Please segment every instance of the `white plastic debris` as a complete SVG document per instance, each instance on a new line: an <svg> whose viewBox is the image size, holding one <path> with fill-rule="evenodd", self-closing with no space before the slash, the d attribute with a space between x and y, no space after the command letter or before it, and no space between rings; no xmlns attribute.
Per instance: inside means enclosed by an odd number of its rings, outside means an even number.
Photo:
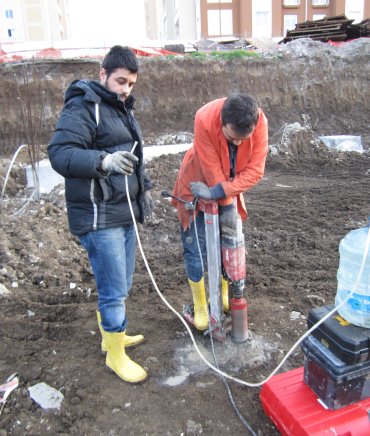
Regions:
<svg viewBox="0 0 370 436"><path fill-rule="evenodd" d="M39 183L40 193L49 193L56 186L60 184L64 184L64 178L52 169L49 159L45 159L38 162L37 167ZM28 165L25 169L26 172L27 184L28 187L34 187L34 179L32 171L32 166Z"/></svg>
<svg viewBox="0 0 370 436"><path fill-rule="evenodd" d="M164 145L145 147L143 148L144 160L148 161L153 158L156 157L160 156L164 154L176 154L181 152L186 151L192 146L192 143L187 143L183 144L174 144Z"/></svg>
<svg viewBox="0 0 370 436"><path fill-rule="evenodd" d="M359 145L357 142L351 140L347 140L342 142L336 147L337 152L338 151L353 151L361 153L363 153L363 150L361 142Z"/></svg>
<svg viewBox="0 0 370 436"><path fill-rule="evenodd" d="M58 390L50 386L43 382L42 382L28 388L30 395L31 399L44 409L59 409L62 402L64 398L63 394Z"/></svg>
<svg viewBox="0 0 370 436"><path fill-rule="evenodd" d="M6 401L8 397L11 393L14 390L18 387L19 383L18 377L14 374L9 377L8 378L6 383L0 386L0 415L2 411Z"/></svg>
<svg viewBox="0 0 370 436"><path fill-rule="evenodd" d="M319 137L324 143L327 147L335 150L344 152L347 151L353 151L363 153L363 149L361 141L361 136L343 135L335 135L331 136L321 136Z"/></svg>
<svg viewBox="0 0 370 436"><path fill-rule="evenodd" d="M6 286L0 283L0 295L9 295L10 293L10 291L5 287Z"/></svg>

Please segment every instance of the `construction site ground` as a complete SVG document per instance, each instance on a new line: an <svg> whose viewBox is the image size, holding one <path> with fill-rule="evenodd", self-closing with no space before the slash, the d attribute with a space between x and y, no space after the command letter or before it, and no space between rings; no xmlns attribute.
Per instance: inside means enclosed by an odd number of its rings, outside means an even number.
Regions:
<svg viewBox="0 0 370 436"><path fill-rule="evenodd" d="M86 254L74 237L68 232L63 187L59 186L27 205L23 211L16 214L31 191L25 188L23 163L28 159L22 153L13 167L2 203L0 255L0 385L13 373L18 373L19 386L8 398L0 416L0 436L15 435L205 435L248 434L232 407L223 380L200 359L184 326L158 295L138 250L133 286L127 305L129 324L127 333L144 333L145 342L127 353L149 370L149 380L139 385L131 385L120 380L105 367L95 313L97 306L97 291ZM258 383L266 378L307 328L307 315L311 308L334 303L339 256L338 245L347 232L366 224L369 213L370 163L368 136L362 129L364 153L331 151L319 141L313 127L290 126L287 118L285 129L271 137L265 176L259 184L245 194L249 217L244 226L247 254L247 296L250 338L246 343L237 345L228 338L225 344L214 343L214 354L220 369L233 376L251 383ZM166 300L180 313L184 303L191 303L191 296L183 266L182 249L176 212L161 194L162 189L172 190L184 152L155 157L146 164L154 184L155 212L146 225L138 227L141 243L156 284ZM237 408L259 436L273 436L279 433L264 412L259 399L260 387L248 387L228 381ZM64 395L60 410L44 410L31 399L28 388L41 382L57 389ZM344 114L351 129L338 131L336 120L342 120L344 113L332 111L328 128L335 134L354 134L357 119L364 120L362 106L358 111ZM215 364L210 339L192 330L198 346L210 363ZM279 372L284 372L303 365L303 354L298 346ZM1 170L2 187L11 155L2 157Z"/></svg>

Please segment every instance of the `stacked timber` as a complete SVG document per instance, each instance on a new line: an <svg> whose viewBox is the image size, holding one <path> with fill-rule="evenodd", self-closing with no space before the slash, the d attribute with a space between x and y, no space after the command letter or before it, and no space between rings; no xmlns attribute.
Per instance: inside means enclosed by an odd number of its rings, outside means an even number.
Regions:
<svg viewBox="0 0 370 436"><path fill-rule="evenodd" d="M296 24L295 29L287 31L286 37L280 43L286 43L301 38L309 38L323 42L332 41L345 41L362 37L370 36L370 20L368 19L364 20L357 24L353 24L354 19L349 19L344 15L330 17Z"/></svg>

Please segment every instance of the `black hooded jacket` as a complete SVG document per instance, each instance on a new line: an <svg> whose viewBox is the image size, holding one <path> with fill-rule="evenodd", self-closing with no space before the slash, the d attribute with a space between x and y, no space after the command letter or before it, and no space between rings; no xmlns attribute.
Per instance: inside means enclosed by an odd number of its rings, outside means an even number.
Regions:
<svg viewBox="0 0 370 436"><path fill-rule="evenodd" d="M133 221L130 213L125 184L125 176L120 174L105 175L100 171L102 159L108 154L117 151L131 151L135 141L139 142L133 152L139 159L133 174L128 177L129 194L135 217L139 222L143 222L143 198L144 191L151 188L151 183L144 170L142 141L140 128L133 114L134 99L131 95L123 102L119 100L117 95L96 81L73 81L67 90L65 96L65 103L52 138L48 146L48 153L52 168L65 178L65 189L69 226L72 233L78 235L94 230L131 225Z"/></svg>

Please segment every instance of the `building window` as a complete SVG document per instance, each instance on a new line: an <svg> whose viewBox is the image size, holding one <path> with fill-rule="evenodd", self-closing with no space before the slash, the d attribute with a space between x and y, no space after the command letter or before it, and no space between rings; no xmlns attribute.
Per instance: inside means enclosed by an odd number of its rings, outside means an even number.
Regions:
<svg viewBox="0 0 370 436"><path fill-rule="evenodd" d="M5 14L6 18L11 19L13 19L13 10L9 9L11 10L5 10Z"/></svg>
<svg viewBox="0 0 370 436"><path fill-rule="evenodd" d="M349 19L354 19L356 23L357 22L360 22L364 17L364 1L362 0L352 0L346 2L345 13L346 17Z"/></svg>
<svg viewBox="0 0 370 436"><path fill-rule="evenodd" d="M313 21L317 20L321 20L325 18L327 16L324 14L313 14L313 18L312 16Z"/></svg>
<svg viewBox="0 0 370 436"><path fill-rule="evenodd" d="M272 4L273 0L252 0L252 33L253 37L271 37L272 29Z"/></svg>
<svg viewBox="0 0 370 436"><path fill-rule="evenodd" d="M268 12L262 11L257 11L255 14L256 26L261 27L266 27L268 24Z"/></svg>
<svg viewBox="0 0 370 436"><path fill-rule="evenodd" d="M229 36L233 34L232 10L207 10L208 24L208 36Z"/></svg>
<svg viewBox="0 0 370 436"><path fill-rule="evenodd" d="M292 30L295 29L295 25L296 25L298 21L298 17L299 16L290 14L288 15L284 15L284 28L283 32L284 37L286 35L288 30Z"/></svg>
<svg viewBox="0 0 370 436"><path fill-rule="evenodd" d="M216 3L232 3L233 0L220 0L222 1L218 0L207 0L208 5L209 4Z"/></svg>
<svg viewBox="0 0 370 436"><path fill-rule="evenodd" d="M15 33L15 29L7 29L7 33L9 38L13 38Z"/></svg>
<svg viewBox="0 0 370 436"><path fill-rule="evenodd" d="M298 7L300 4L300 0L283 0L283 6L286 7Z"/></svg>
<svg viewBox="0 0 370 436"><path fill-rule="evenodd" d="M327 7L329 4L329 0L312 0L312 6L315 7Z"/></svg>

